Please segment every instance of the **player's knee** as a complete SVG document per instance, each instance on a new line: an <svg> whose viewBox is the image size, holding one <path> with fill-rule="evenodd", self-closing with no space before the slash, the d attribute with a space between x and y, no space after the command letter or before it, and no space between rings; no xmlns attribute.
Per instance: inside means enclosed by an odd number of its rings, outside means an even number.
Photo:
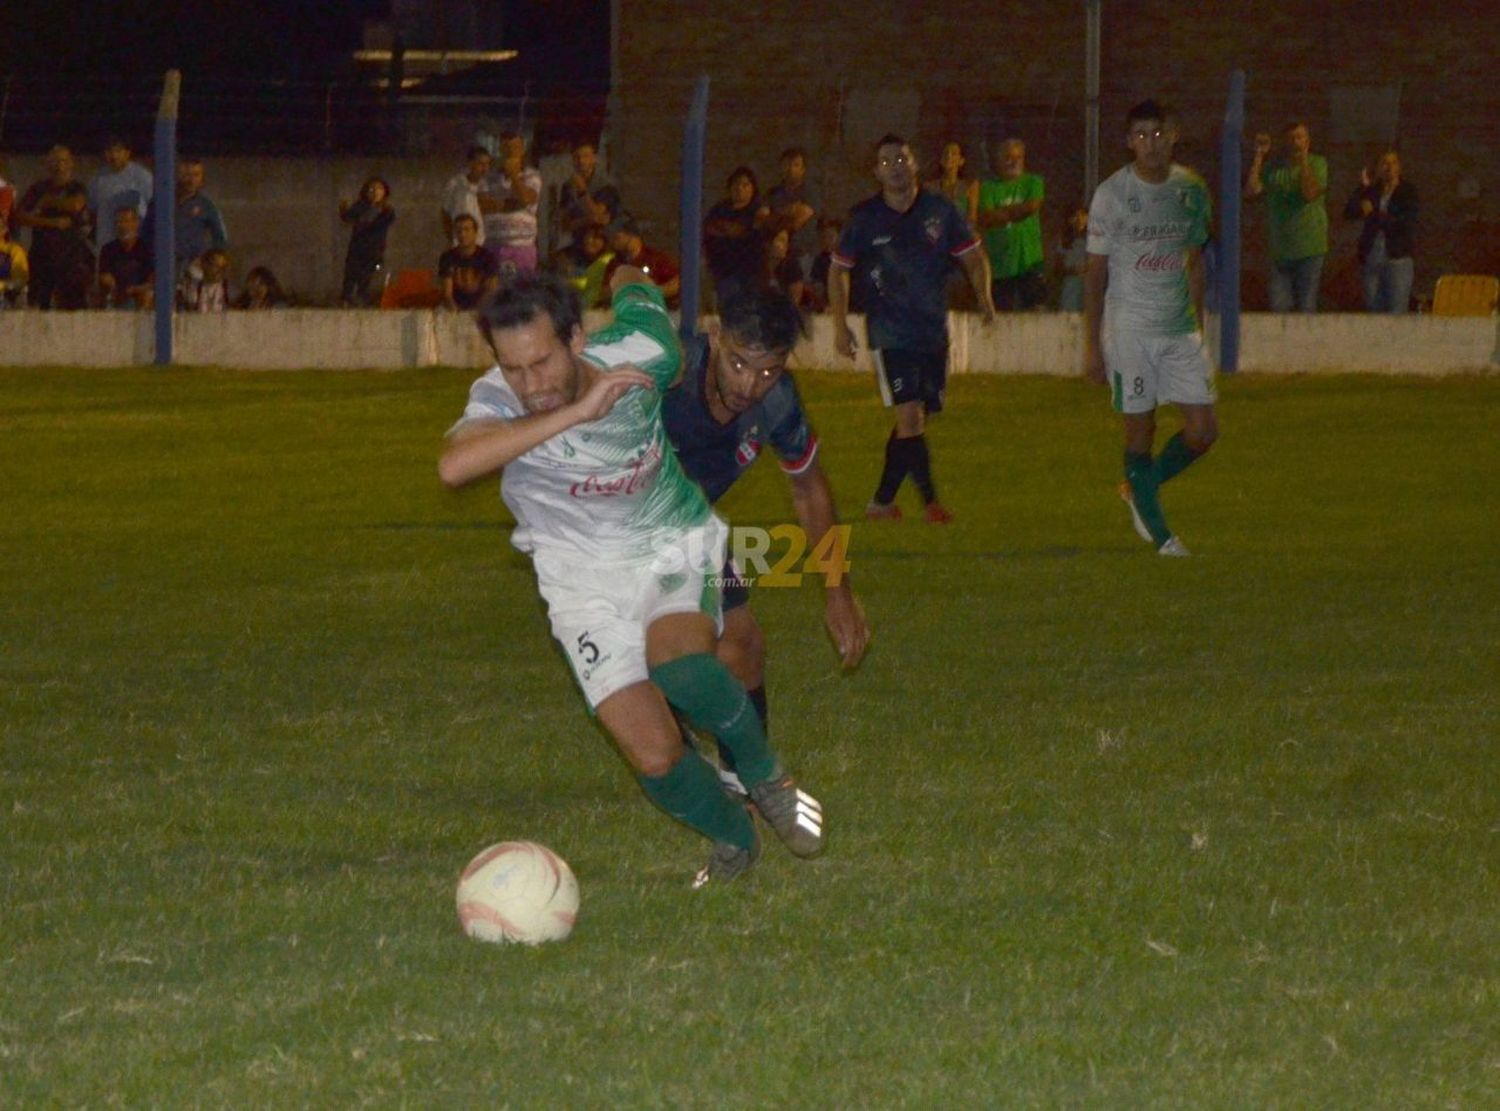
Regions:
<svg viewBox="0 0 1500 1111"><path fill-rule="evenodd" d="M764 666L766 647L765 637L757 622L744 610L746 617L738 619L741 609L730 611L737 619L726 616L724 634L719 643L718 658L745 686L757 685Z"/></svg>

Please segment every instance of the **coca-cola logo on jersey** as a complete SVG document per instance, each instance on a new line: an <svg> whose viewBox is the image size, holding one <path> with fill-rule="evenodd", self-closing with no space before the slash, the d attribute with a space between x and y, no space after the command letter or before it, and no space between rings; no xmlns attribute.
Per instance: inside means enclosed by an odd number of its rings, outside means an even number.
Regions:
<svg viewBox="0 0 1500 1111"><path fill-rule="evenodd" d="M576 498L627 496L650 485L660 468L663 456L660 444L653 443L630 467L623 471L606 476L592 474L570 486L570 495Z"/></svg>
<svg viewBox="0 0 1500 1111"><path fill-rule="evenodd" d="M1149 253L1138 256L1134 267L1136 271L1163 272L1182 270L1184 263L1184 255L1179 251L1162 253Z"/></svg>

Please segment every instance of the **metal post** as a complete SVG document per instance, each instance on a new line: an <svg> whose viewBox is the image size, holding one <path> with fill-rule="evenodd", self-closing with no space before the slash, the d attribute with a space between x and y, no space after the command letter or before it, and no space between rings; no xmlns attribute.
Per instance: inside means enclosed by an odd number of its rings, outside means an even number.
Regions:
<svg viewBox="0 0 1500 1111"><path fill-rule="evenodd" d="M1234 70L1231 76L1221 152L1221 180L1220 245L1217 273L1220 353L1220 371L1231 374L1238 369L1240 341L1240 297L1242 221L1242 139L1245 115L1245 92L1246 76L1244 70Z"/></svg>
<svg viewBox="0 0 1500 1111"><path fill-rule="evenodd" d="M153 149L156 187L154 193L155 214L153 240L155 267L154 286L155 366L170 366L173 361L173 325L176 285L175 223L176 203L176 146L181 77L178 69L166 72L155 128Z"/></svg>
<svg viewBox="0 0 1500 1111"><path fill-rule="evenodd" d="M1101 64L1101 0L1086 0L1086 25L1085 156L1084 194L1085 201L1092 197L1099 180L1099 127Z"/></svg>
<svg viewBox="0 0 1500 1111"><path fill-rule="evenodd" d="M679 331L685 338L696 331L701 301L701 277L704 157L706 138L706 119L709 95L709 77L703 74L697 80L683 136L681 178L680 237L680 310Z"/></svg>

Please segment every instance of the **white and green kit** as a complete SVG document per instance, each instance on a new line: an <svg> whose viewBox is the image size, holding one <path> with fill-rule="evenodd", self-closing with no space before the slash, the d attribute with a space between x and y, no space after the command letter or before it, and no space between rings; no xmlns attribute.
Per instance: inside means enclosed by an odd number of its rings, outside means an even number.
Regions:
<svg viewBox="0 0 1500 1111"><path fill-rule="evenodd" d="M1126 413L1148 412L1164 401L1185 404L1211 404L1214 399L1212 371L1189 290L1186 267L1187 253L1206 244L1211 210L1207 184L1189 169L1173 164L1165 181L1155 185L1140 178L1132 164L1122 168L1098 186L1091 205L1087 246L1088 254L1108 257L1108 280L1103 327L1104 358L1111 375L1115 407Z"/></svg>
<svg viewBox="0 0 1500 1111"><path fill-rule="evenodd" d="M681 347L661 294L654 286L629 285L615 293L613 323L590 336L582 357L605 372L629 363L652 377L657 388L629 390L601 420L579 424L531 449L504 468L500 494L517 521L511 543L531 555L554 635L564 649L591 707L627 685L648 679L644 648L645 629L657 618L673 613L702 611L720 621L718 579L729 529L712 511L702 490L686 477L667 439L661 413L663 395L683 365ZM464 415L449 434L475 423L510 420L526 415L522 404L497 366L473 383Z"/></svg>

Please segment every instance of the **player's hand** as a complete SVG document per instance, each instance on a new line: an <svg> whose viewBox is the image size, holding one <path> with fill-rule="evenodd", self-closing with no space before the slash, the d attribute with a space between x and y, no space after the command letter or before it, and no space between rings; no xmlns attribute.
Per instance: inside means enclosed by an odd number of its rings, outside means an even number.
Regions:
<svg viewBox="0 0 1500 1111"><path fill-rule="evenodd" d="M869 643L870 632L863 610L851 591L845 586L828 590L825 611L825 624L837 650L844 668L854 668L859 664Z"/></svg>
<svg viewBox="0 0 1500 1111"><path fill-rule="evenodd" d="M1107 384L1107 369L1101 350L1095 346L1087 345L1085 349L1083 368L1085 377L1094 382L1100 384Z"/></svg>
<svg viewBox="0 0 1500 1111"><path fill-rule="evenodd" d="M1363 187L1368 188L1373 184L1373 178L1368 167L1361 168L1360 182Z"/></svg>
<svg viewBox="0 0 1500 1111"><path fill-rule="evenodd" d="M1374 210L1374 206L1370 200L1366 199L1361 201L1360 207L1361 215L1368 217Z"/></svg>
<svg viewBox="0 0 1500 1111"><path fill-rule="evenodd" d="M632 388L654 389L654 381L637 367L627 364L600 375L583 395L573 404L579 423L597 420L608 414L623 395Z"/></svg>
<svg viewBox="0 0 1500 1111"><path fill-rule="evenodd" d="M995 324L998 318L996 310L992 303L982 306L982 327L989 327Z"/></svg>
<svg viewBox="0 0 1500 1111"><path fill-rule="evenodd" d="M846 321L835 321L835 335L834 339L836 352L843 357L852 359L855 354L856 342L853 334Z"/></svg>

